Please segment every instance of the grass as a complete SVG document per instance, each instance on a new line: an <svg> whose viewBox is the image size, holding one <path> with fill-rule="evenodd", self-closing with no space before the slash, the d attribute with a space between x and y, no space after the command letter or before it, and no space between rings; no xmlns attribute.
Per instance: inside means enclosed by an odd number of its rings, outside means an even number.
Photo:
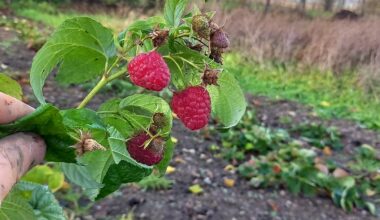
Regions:
<svg viewBox="0 0 380 220"><path fill-rule="evenodd" d="M123 18L113 15L111 16L104 13L90 14L82 13L74 11L60 11L53 6L46 3L41 4L35 3L29 6L28 4L21 7L13 6L15 14L35 21L40 22L45 25L55 28L59 26L62 22L66 20L74 17L83 16L89 17L101 23L105 26L119 32L123 30L128 24L138 18L135 16L128 16L128 18Z"/></svg>
<svg viewBox="0 0 380 220"><path fill-rule="evenodd" d="M245 91L257 95L264 95L276 99L288 99L303 103L314 107L315 111L320 117L329 118L344 118L354 120L360 122L363 126L374 129L380 129L380 115L377 110L380 108L380 102L374 97L369 96L356 85L357 77L354 73L347 73L343 74L339 77L335 76L330 72L322 72L315 70L311 70L301 71L291 65L259 64L248 61L236 54L229 54L225 60L226 68L236 76Z"/></svg>

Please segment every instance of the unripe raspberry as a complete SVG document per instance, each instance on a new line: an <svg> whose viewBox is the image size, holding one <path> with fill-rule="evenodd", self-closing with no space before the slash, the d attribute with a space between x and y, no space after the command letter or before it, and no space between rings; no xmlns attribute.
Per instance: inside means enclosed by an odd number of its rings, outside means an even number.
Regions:
<svg viewBox="0 0 380 220"><path fill-rule="evenodd" d="M130 75L131 80L135 85L151 90L156 91L160 91L167 87L170 81L170 74L169 69L167 65L161 55L158 52L155 51L147 53L144 53L137 56L128 64L128 71Z"/></svg>
<svg viewBox="0 0 380 220"><path fill-rule="evenodd" d="M150 166L158 163L162 160L163 154L163 148L165 143L163 139L160 137L155 138L145 149L145 144L150 138L149 134L142 132L144 133L140 133L129 140L127 142L127 149L130 154L132 158L139 162Z"/></svg>
<svg viewBox="0 0 380 220"><path fill-rule="evenodd" d="M193 31L197 33L201 38L208 39L210 38L210 32L211 34L210 26L210 22L208 17L204 15L195 15L193 18L192 23L192 27Z"/></svg>
<svg viewBox="0 0 380 220"><path fill-rule="evenodd" d="M204 88L200 86L192 86L194 87L189 87L182 91L174 93L171 105L173 111L184 124L188 128L192 130L197 130L205 127L208 123L210 117L211 109L211 102L210 97L208 91Z"/></svg>

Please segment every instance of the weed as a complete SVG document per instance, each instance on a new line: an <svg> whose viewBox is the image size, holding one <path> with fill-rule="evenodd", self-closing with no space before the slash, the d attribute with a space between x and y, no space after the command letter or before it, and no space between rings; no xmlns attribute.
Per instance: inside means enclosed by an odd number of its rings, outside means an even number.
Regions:
<svg viewBox="0 0 380 220"><path fill-rule="evenodd" d="M157 174L153 174L149 176L140 181L138 184L142 189L147 190L161 190L161 189L165 190L171 188L173 183L174 183L173 181L161 176L155 175Z"/></svg>
<svg viewBox="0 0 380 220"><path fill-rule="evenodd" d="M303 123L303 124L295 126L291 129L294 133L295 132L300 135L301 139L307 142L311 145L316 147L323 148L327 146L332 148L335 149L341 149L343 146L340 137L341 136L338 130L334 127L326 127L321 124L315 123Z"/></svg>

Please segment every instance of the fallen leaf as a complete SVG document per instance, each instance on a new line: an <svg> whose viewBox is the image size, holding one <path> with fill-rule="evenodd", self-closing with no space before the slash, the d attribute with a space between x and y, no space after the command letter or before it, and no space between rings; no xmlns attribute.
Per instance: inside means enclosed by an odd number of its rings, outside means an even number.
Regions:
<svg viewBox="0 0 380 220"><path fill-rule="evenodd" d="M370 197L375 195L376 193L376 191L369 189L366 190L366 195Z"/></svg>
<svg viewBox="0 0 380 220"><path fill-rule="evenodd" d="M178 143L178 139L172 136L171 139L171 140L174 144Z"/></svg>
<svg viewBox="0 0 380 220"><path fill-rule="evenodd" d="M327 146L323 148L323 154L327 156L331 156L333 153L330 147Z"/></svg>
<svg viewBox="0 0 380 220"><path fill-rule="evenodd" d="M185 164L186 162L182 157L178 156L174 158L174 162L177 163Z"/></svg>
<svg viewBox="0 0 380 220"><path fill-rule="evenodd" d="M336 168L333 173L333 176L337 178L341 178L346 177L349 175L346 171L340 168Z"/></svg>
<svg viewBox="0 0 380 220"><path fill-rule="evenodd" d="M166 174L170 174L175 172L176 168L171 166L168 166L166 170Z"/></svg>
<svg viewBox="0 0 380 220"><path fill-rule="evenodd" d="M295 117L297 115L296 112L292 111L288 111L288 114L293 117Z"/></svg>
<svg viewBox="0 0 380 220"><path fill-rule="evenodd" d="M268 201L268 204L272 210L272 211L277 212L278 212L279 208L277 204L273 201Z"/></svg>
<svg viewBox="0 0 380 220"><path fill-rule="evenodd" d="M329 174L329 171L327 166L323 164L319 163L317 164L315 164L315 168L319 170L321 172L325 174Z"/></svg>
<svg viewBox="0 0 380 220"><path fill-rule="evenodd" d="M228 178L224 178L224 185L229 188L230 188L234 187L235 183L235 180L233 179Z"/></svg>
<svg viewBox="0 0 380 220"><path fill-rule="evenodd" d="M236 170L236 167L230 164L228 165L223 169L226 171L232 171Z"/></svg>
<svg viewBox="0 0 380 220"><path fill-rule="evenodd" d="M277 174L281 173L281 169L282 170L280 166L281 165L276 164L274 165L273 165L272 169L275 174Z"/></svg>
<svg viewBox="0 0 380 220"><path fill-rule="evenodd" d="M193 194L199 194L203 192L203 188L198 184L194 184L196 185L193 185L189 187L189 191Z"/></svg>

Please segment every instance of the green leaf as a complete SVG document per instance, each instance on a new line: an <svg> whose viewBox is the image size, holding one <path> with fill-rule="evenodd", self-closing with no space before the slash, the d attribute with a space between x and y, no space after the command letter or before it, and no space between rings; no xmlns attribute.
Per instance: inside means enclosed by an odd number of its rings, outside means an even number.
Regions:
<svg viewBox="0 0 380 220"><path fill-rule="evenodd" d="M87 169L87 167L75 164L69 163L61 163L60 166L61 170L63 171L65 175L71 182L80 186L85 189L98 189L102 187L103 185L97 182L90 174Z"/></svg>
<svg viewBox="0 0 380 220"><path fill-rule="evenodd" d="M98 194L97 199L103 198L111 193L115 191L124 183L138 182L152 173L152 170L147 167L137 166L126 161L122 161L118 164L111 165L107 173L104 178L103 184L104 182L105 186L100 191L99 196Z"/></svg>
<svg viewBox="0 0 380 220"><path fill-rule="evenodd" d="M118 35L118 39L120 46L124 47L125 39L126 41L126 36L128 33L131 34L135 33L140 35L141 33L148 34L157 26L161 27L165 24L165 20L160 16L154 16L144 20L138 20L129 25L127 28ZM129 37L128 42L127 41L128 46L136 45L135 44L136 42ZM132 36L130 35L129 35L127 36ZM133 41L129 41L129 40L131 40Z"/></svg>
<svg viewBox="0 0 380 220"><path fill-rule="evenodd" d="M17 190L13 189L11 192L2 203L0 207L0 219L9 220L15 219L20 220L37 220L36 216L34 215L34 211L30 204L28 202Z"/></svg>
<svg viewBox="0 0 380 220"><path fill-rule="evenodd" d="M238 123L244 114L247 106L245 99L244 94L240 87L238 83L232 75L225 71L220 74L218 81L219 86L208 86L207 89L210 93L212 106L212 111L215 118L227 128L234 126Z"/></svg>
<svg viewBox="0 0 380 220"><path fill-rule="evenodd" d="M164 151L163 159L161 160L159 164L156 165L159 171L162 176L166 173L166 170L169 165L172 158L174 154L175 145L171 139L172 138L168 138L167 142L166 140L166 145Z"/></svg>
<svg viewBox="0 0 380 220"><path fill-rule="evenodd" d="M59 112L57 108L49 104L43 104L32 113L12 123L5 125L0 125L0 138L14 133L21 132L33 132L42 136L47 146L46 161L66 162L75 162L75 157L74 150L71 146L75 144L75 140L72 139L67 133L66 127L63 123L63 119Z"/></svg>
<svg viewBox="0 0 380 220"><path fill-rule="evenodd" d="M54 192L58 190L63 186L64 182L64 177L63 173L46 165L41 165L35 167L22 177L22 180L25 181L36 183L43 185L48 185L50 190Z"/></svg>
<svg viewBox="0 0 380 220"><path fill-rule="evenodd" d="M27 198L29 203L34 210L34 213L37 219L61 220L65 220L63 210L54 196L48 188L41 185L27 182L20 182L14 187L23 192L24 195L32 195Z"/></svg>
<svg viewBox="0 0 380 220"><path fill-rule="evenodd" d="M0 219L21 220L35 220L39 219L60 220L65 220L63 211L58 202L48 188L38 184L23 181L16 184L13 188L11 192L3 202L0 211Z"/></svg>
<svg viewBox="0 0 380 220"><path fill-rule="evenodd" d="M119 164L121 160L125 159L124 158L129 156L129 154L126 148L126 143L125 139L122 134L117 131L116 129L111 127L112 128L109 128L110 137L108 138L108 142L110 146L113 158L116 164Z"/></svg>
<svg viewBox="0 0 380 220"><path fill-rule="evenodd" d="M107 136L107 131L106 126L96 112L92 110L83 108L85 109L76 109L64 110L60 112L63 118L63 123L68 127L74 131L79 137L79 131L86 132L90 133L91 138L95 139L98 143L103 143Z"/></svg>
<svg viewBox="0 0 380 220"><path fill-rule="evenodd" d="M136 132L142 129L142 127L147 129L150 124L151 124L152 120L153 114L158 112L164 114L166 119L165 125L162 129L161 134L163 136L169 136L172 126L172 114L171 109L169 105L166 101L159 97L143 94L137 94L127 97L121 101L119 106L121 114L127 118L134 127ZM139 110L139 112L129 110L134 106L139 108L144 109L150 112L150 115L142 114Z"/></svg>
<svg viewBox="0 0 380 220"><path fill-rule="evenodd" d="M36 55L33 60L30 76L32 88L37 98L40 103L45 103L42 90L46 79L55 67L59 64L57 79L59 82L67 84L72 83L81 83L93 79L102 74L106 66L116 54L116 49L114 42L112 31L104 27L99 23L89 18L83 17L79 17L66 20L63 24L61 24L44 46L39 51Z"/></svg>
<svg viewBox="0 0 380 220"><path fill-rule="evenodd" d="M8 95L18 99L21 100L23 95L21 86L19 85L17 81L14 80L6 75L2 73L0 73L0 92L4 93Z"/></svg>
<svg viewBox="0 0 380 220"><path fill-rule="evenodd" d="M181 19L182 16L187 4L187 0L166 0L164 8L164 17L168 25L175 27L177 27L180 25Z"/></svg>
<svg viewBox="0 0 380 220"><path fill-rule="evenodd" d="M98 112L100 115L104 123L116 129L126 138L130 137L134 133L134 129L132 125L132 124L119 114L119 105L121 101L121 99L111 99L103 104L99 107Z"/></svg>

